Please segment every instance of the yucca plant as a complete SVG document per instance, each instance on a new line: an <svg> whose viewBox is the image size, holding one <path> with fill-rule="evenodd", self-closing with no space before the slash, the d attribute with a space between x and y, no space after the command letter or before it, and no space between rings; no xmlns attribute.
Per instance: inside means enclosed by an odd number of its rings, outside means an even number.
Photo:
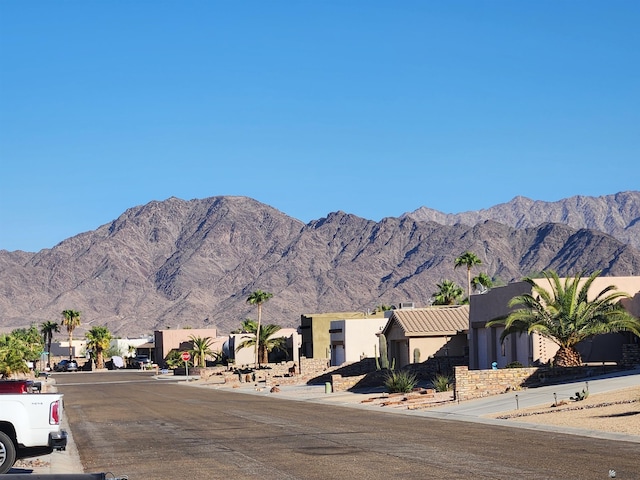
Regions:
<svg viewBox="0 0 640 480"><path fill-rule="evenodd" d="M452 378L446 375L438 374L433 378L431 382L433 389L437 392L444 392L452 390Z"/></svg>
<svg viewBox="0 0 640 480"><path fill-rule="evenodd" d="M390 371L386 376L384 384L390 393L408 393L412 391L418 382L415 375L406 371Z"/></svg>

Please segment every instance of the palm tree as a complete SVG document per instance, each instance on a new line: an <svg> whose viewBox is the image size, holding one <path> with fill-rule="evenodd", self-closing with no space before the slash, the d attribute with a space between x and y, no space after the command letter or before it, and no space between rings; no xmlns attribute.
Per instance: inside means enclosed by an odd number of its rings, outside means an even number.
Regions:
<svg viewBox="0 0 640 480"><path fill-rule="evenodd" d="M493 280L485 273L481 273L471 279L471 284L474 290L477 291L482 289L486 290L493 287Z"/></svg>
<svg viewBox="0 0 640 480"><path fill-rule="evenodd" d="M252 338L245 340L235 348L238 352L240 349L252 346L256 346L256 338L259 338L258 352L259 364L268 363L268 353L274 350L281 350L286 351L286 339L283 337L273 337L281 328L279 325L269 324L260 329L260 336L257 335ZM246 333L256 333L258 325L255 321L247 319L248 320L243 321L243 329L245 329Z"/></svg>
<svg viewBox="0 0 640 480"><path fill-rule="evenodd" d="M616 291L617 287L610 284L589 301L589 289L601 272L596 270L585 281L580 274L565 279L563 284L555 271L542 272L549 285L548 289L539 285L529 276L523 280L532 286L532 293L517 296L509 301L509 307L519 307L504 319L499 319L486 323L487 327L504 325L505 329L501 335L501 342L510 334L516 332L536 333L556 343L560 347L554 358L554 364L558 366L580 366L582 362L581 357L575 346L581 341L600 334L627 331L640 337L640 320L631 315L619 304L618 300L630 297L625 292Z"/></svg>
<svg viewBox="0 0 640 480"><path fill-rule="evenodd" d="M193 357L193 364L203 368L206 367L206 356L215 356L215 352L211 349L212 341L211 337L197 337L193 335L189 337L192 341L193 345L193 348L190 353L192 353Z"/></svg>
<svg viewBox="0 0 640 480"><path fill-rule="evenodd" d="M266 292L259 290L255 290L247 299L247 303L258 306L258 317L256 333L256 338L260 338L261 315L262 313L262 304L274 296L272 293ZM255 354L256 360L255 367L258 368L260 364L259 354L258 349L258 345L256 342L255 349Z"/></svg>
<svg viewBox="0 0 640 480"><path fill-rule="evenodd" d="M51 367L50 366L51 354L51 345L54 333L60 332L59 324L55 322L51 321L47 321L42 323L40 332L43 336L43 340L46 344L48 357L47 366Z"/></svg>
<svg viewBox="0 0 640 480"><path fill-rule="evenodd" d="M68 334L69 342L69 359L71 360L73 355L72 354L73 350L72 346L73 332L75 328L81 324L80 313L79 311L69 310L64 310L62 313L63 318L62 325L66 326Z"/></svg>
<svg viewBox="0 0 640 480"><path fill-rule="evenodd" d="M92 351L92 357L95 358L97 368L100 369L104 368L104 351L109 348L112 337L112 335L108 328L103 326L94 326L87 332L86 337L87 341L86 348Z"/></svg>
<svg viewBox="0 0 640 480"><path fill-rule="evenodd" d="M9 378L15 373L28 373L29 369L25 360L27 354L28 347L21 338L13 333L9 334L0 334L0 377L5 378Z"/></svg>
<svg viewBox="0 0 640 480"><path fill-rule="evenodd" d="M467 267L467 294L469 298L471 294L471 268L476 265L480 265L482 262L475 254L469 251L467 251L455 259L454 265L454 269L458 267L463 265Z"/></svg>
<svg viewBox="0 0 640 480"><path fill-rule="evenodd" d="M233 334L247 333L251 332L254 333L256 329L256 322L251 319L247 318L241 322L241 327L230 332Z"/></svg>
<svg viewBox="0 0 640 480"><path fill-rule="evenodd" d="M389 311L394 309L394 307L390 305L382 304L381 305L377 305L374 310L374 313L379 313Z"/></svg>
<svg viewBox="0 0 640 480"><path fill-rule="evenodd" d="M453 281L449 280L443 280L442 282L436 285L439 290L433 294L434 300L433 305L453 305L459 303L464 293L463 289Z"/></svg>

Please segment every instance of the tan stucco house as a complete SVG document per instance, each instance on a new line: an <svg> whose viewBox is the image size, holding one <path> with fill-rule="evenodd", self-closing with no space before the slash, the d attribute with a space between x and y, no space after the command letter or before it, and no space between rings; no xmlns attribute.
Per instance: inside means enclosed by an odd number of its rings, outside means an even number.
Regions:
<svg viewBox="0 0 640 480"><path fill-rule="evenodd" d="M223 347L223 351L229 358L233 360L236 366L249 366L254 364L256 360L256 355L255 346L245 347L236 350L244 341L255 338L255 334L251 333L240 333L236 334L230 334ZM274 351L269 353L269 362L293 361L299 365L299 353L301 345L301 336L295 328L282 328L269 338L285 338L286 342L286 351Z"/></svg>
<svg viewBox="0 0 640 480"><path fill-rule="evenodd" d="M385 312L378 312L372 313L359 311L355 312L316 313L301 315L300 328L302 339L301 355L307 358L320 359L331 359L331 342L329 333L331 321L347 319L356 319L385 318Z"/></svg>
<svg viewBox="0 0 640 480"><path fill-rule="evenodd" d="M467 335L469 323L469 305L457 305L455 306L434 306L425 308L405 309L394 310L383 331L388 343L388 354L389 360L395 359L396 367L402 367L414 362L414 350L419 349L419 361L423 362L430 357L451 356L464 356L467 352Z"/></svg>
<svg viewBox="0 0 640 480"><path fill-rule="evenodd" d="M379 352L379 342L378 335L384 328L388 322L388 318L374 318L346 319L330 321L330 336L331 366L339 366L345 363L356 362L364 358L374 358ZM392 311L385 312L390 316Z"/></svg>
<svg viewBox="0 0 640 480"><path fill-rule="evenodd" d="M172 329L158 330L154 332L154 358L151 359L161 365L164 359L171 350L176 349L182 351L193 349L193 343L190 337L199 337L203 338L210 337L212 341L210 349L215 352L221 352L224 343L228 337L217 337L217 330L214 328L206 329Z"/></svg>
<svg viewBox="0 0 640 480"><path fill-rule="evenodd" d="M469 369L489 369L494 361L499 369L512 362L518 362L525 366L546 364L553 358L558 349L556 344L536 334L512 334L500 342L503 327L486 328L486 323L493 320L506 318L512 310L508 307L508 303L513 297L531 292L531 286L525 282L517 282L501 287L496 287L481 295L472 295L470 299L469 354ZM622 355L622 345L639 341L635 335L628 333L602 335L580 343L577 347L585 363L620 363ZM632 296L630 299L622 299L621 303L630 314L640 317L640 277L612 277L600 276L595 279L589 291L595 296L609 285L614 285L617 289ZM536 279L536 284L547 289L550 283L544 278ZM566 279L560 278L563 284Z"/></svg>

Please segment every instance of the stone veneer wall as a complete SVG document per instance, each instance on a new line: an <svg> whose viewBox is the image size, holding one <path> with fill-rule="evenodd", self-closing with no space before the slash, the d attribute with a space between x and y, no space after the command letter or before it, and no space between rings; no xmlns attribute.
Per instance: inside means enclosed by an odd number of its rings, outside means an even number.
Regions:
<svg viewBox="0 0 640 480"><path fill-rule="evenodd" d="M295 364L295 375L289 374L289 369L294 366L294 362L292 361L277 363L270 363L267 368L254 371L250 369L243 370L239 369L230 370L225 368L224 371L218 371L213 374L222 375L225 383L265 382L268 386L279 385L284 385L305 383L315 378L327 373L330 369L328 359L309 359L305 357L301 357L300 364Z"/></svg>
<svg viewBox="0 0 640 480"><path fill-rule="evenodd" d="M352 376L348 376L346 377L339 374L332 374L331 377L332 392L343 392L348 390L352 388L366 377L366 374L362 375Z"/></svg>
<svg viewBox="0 0 640 480"><path fill-rule="evenodd" d="M455 382L455 398L458 400L466 400L500 394L510 390L516 390L520 389L533 377L537 378L538 367L513 368L493 370L470 370L465 366L458 366L454 368Z"/></svg>

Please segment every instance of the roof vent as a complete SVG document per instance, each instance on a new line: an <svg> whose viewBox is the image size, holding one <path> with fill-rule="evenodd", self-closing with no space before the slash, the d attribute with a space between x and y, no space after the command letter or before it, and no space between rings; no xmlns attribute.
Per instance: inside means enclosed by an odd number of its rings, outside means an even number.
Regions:
<svg viewBox="0 0 640 480"><path fill-rule="evenodd" d="M414 302L402 302L399 304L399 308L402 309L411 309L415 308Z"/></svg>

